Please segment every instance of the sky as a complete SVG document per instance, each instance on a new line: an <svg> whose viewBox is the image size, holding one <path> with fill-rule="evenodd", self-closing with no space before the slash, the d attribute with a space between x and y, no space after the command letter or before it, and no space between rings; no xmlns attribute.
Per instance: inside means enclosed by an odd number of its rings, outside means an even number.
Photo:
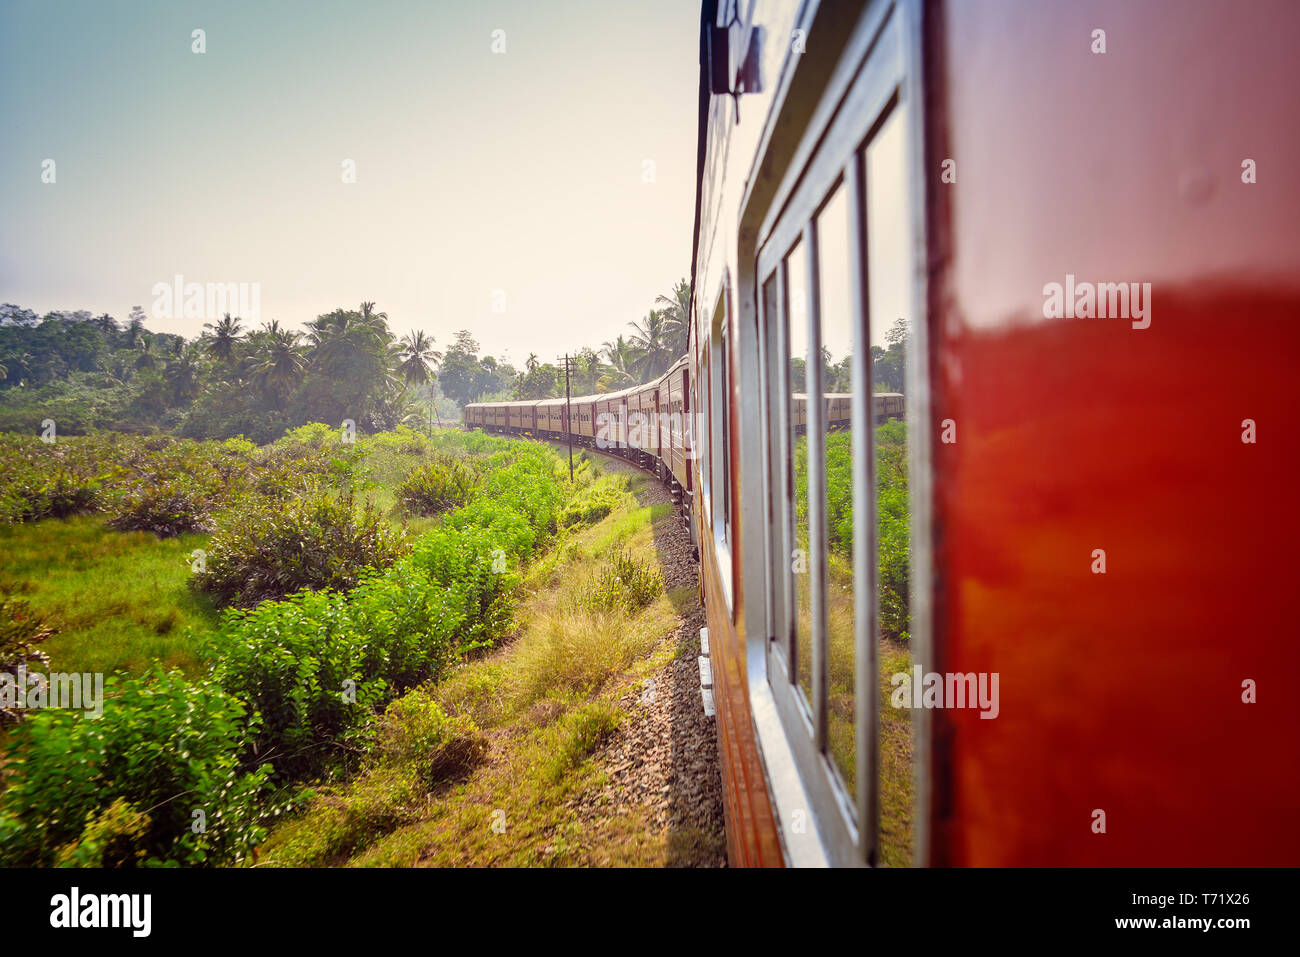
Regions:
<svg viewBox="0 0 1300 957"><path fill-rule="evenodd" d="M257 283L260 318L299 328L320 313L373 300L398 335L420 328L444 348L458 329L469 329L487 352L521 365L531 351L544 360L616 337L689 273L694 208L699 10L697 0L407 0L242 2L5 0L0 5L0 107L7 143L0 155L0 299L37 311L84 309L124 319L135 304L148 313L147 329L195 337L209 318L154 317L157 283ZM195 29L203 29L206 52L193 53ZM344 183L344 161L355 163L355 182Z"/></svg>

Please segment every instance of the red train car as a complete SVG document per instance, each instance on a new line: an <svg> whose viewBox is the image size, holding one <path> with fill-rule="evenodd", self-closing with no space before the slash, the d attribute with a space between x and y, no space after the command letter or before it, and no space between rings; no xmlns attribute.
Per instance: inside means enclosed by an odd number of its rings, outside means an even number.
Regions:
<svg viewBox="0 0 1300 957"><path fill-rule="evenodd" d="M1294 625L1300 602L1288 581L1300 520L1288 493L1300 462L1293 440L1300 418L1289 369L1300 348L1300 187L1285 167L1300 145L1300 77L1289 39L1300 31L1300 8L1289 4L989 2L775 3L703 11L699 213L693 278L692 387L705 430L693 466L726 796L730 858L734 864L1149 865L1300 863L1299 714L1280 693L1300 665ZM906 424L873 433L868 404L879 353L900 316L906 320ZM906 476L905 640L899 640L891 533L897 475ZM835 429L815 403L801 432L794 393L848 393L849 429Z"/></svg>

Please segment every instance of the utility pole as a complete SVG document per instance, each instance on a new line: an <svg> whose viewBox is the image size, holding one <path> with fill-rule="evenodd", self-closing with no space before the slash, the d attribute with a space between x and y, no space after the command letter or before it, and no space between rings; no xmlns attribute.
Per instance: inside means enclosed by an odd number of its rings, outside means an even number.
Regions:
<svg viewBox="0 0 1300 957"><path fill-rule="evenodd" d="M568 445L570 476L571 485L574 479L573 454L572 440L573 428L571 417L570 367L570 359L568 354L564 356L566 388L566 420L567 424L566 433Z"/></svg>

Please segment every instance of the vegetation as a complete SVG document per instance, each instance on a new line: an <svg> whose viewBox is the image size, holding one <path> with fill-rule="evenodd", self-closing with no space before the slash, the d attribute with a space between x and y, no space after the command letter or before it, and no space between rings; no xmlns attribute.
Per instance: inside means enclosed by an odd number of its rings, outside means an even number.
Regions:
<svg viewBox="0 0 1300 957"><path fill-rule="evenodd" d="M195 586L211 595L219 606L234 604L247 607L269 598L282 598L303 588L351 590L368 574L388 568L406 551L401 534L393 531L369 501L359 508L351 491L338 496L327 490L285 500L265 500L233 517L211 540L203 567L194 575Z"/></svg>
<svg viewBox="0 0 1300 957"><path fill-rule="evenodd" d="M628 718L627 697L676 654L695 654L672 640L678 606L694 601L694 588L666 595L654 567L654 525L668 517L668 507L638 508L625 477L595 474L589 466L579 470L579 499L614 502L610 511L588 522L579 518L559 529L553 549L530 567L520 583L524 606L514 638L486 656L460 660L440 681L414 687L387 708L369 758L356 777L317 788L303 809L273 827L259 861L268 866L526 865L692 863L691 849L647 840L651 825L639 808L593 827L575 819L574 801L605 786L604 771L591 758ZM611 590L607 600L592 598L592 580L628 572L656 586L646 602L627 602L623 593Z"/></svg>
<svg viewBox="0 0 1300 957"><path fill-rule="evenodd" d="M434 515L467 502L477 481L475 471L461 458L443 453L411 473L398 490L398 496L407 510L414 514L427 516Z"/></svg>
<svg viewBox="0 0 1300 957"><path fill-rule="evenodd" d="M190 616L191 629L168 628L190 649L185 671L146 670L120 648L112 663L137 671L134 677L110 676L103 718L47 708L28 712L7 738L0 801L0 864L125 865L235 863L248 857L302 781L399 761L414 768L413 787L473 765L484 749L469 722L412 707L379 715L392 700L490 645L508 630L522 569L554 535L570 491L555 454L543 446L457 433L424 436L406 429L345 443L328 425L295 429L272 446L106 435L44 443L5 437L29 468L0 484L11 522L1 589L29 591L75 627L81 591L95 604L86 572L108 568L125 552L124 568L156 552L192 602L206 587L219 599L258 605ZM483 477L466 501L406 545L368 492L396 487L430 462L444 462L455 453L480 460ZM214 536L114 531L119 514L134 514L140 487L165 468L185 476L194 509L214 517ZM99 513L34 526L35 475L52 466L100 482ZM29 658L48 631L20 600L4 601L3 648L8 659ZM72 645L56 651L82 669L94 648ZM72 555L49 555L50 535L77 542ZM111 609L117 619L132 606L129 599ZM205 544L203 561L193 560L195 543Z"/></svg>
<svg viewBox="0 0 1300 957"><path fill-rule="evenodd" d="M209 681L190 682L176 672L164 672L143 678L110 681L102 717L91 719L76 711L49 709L32 712L19 726L8 747L7 784L0 807L0 861L7 866L30 866L72 861L89 864L160 862L189 865L240 861L264 837L259 799L271 770L269 766L246 770L238 760L250 731L257 727L257 716ZM103 854L116 838L130 838L131 854L119 849L106 861Z"/></svg>
<svg viewBox="0 0 1300 957"><path fill-rule="evenodd" d="M887 348L872 345L869 352L873 392L905 392L906 355L910 336L907 320L900 317L886 333ZM822 347L822 379L824 393L852 393L852 382L851 355L846 355L836 362L829 349ZM805 357L795 356L790 359L791 391L804 394L807 390L807 363Z"/></svg>
<svg viewBox="0 0 1300 957"><path fill-rule="evenodd" d="M272 320L254 328L230 313L208 324L197 339L147 331L143 309L134 307L125 323L105 313L53 311L42 316L14 304L0 304L0 430L36 435L52 420L58 435L84 435L101 428L143 433L164 429L194 439L219 439L242 435L262 444L309 422L341 423L348 419L364 430L390 431L402 424L419 427L456 419L465 404L486 399L555 397L565 394L564 367L530 354L522 370L480 353L480 346L468 330L458 331L445 351L436 350L434 338L419 329L398 338L374 302L362 302L356 309L338 308L307 321L300 333ZM572 355L570 386L574 394L612 391L660 376L686 350L690 289L683 279L622 337Z"/></svg>

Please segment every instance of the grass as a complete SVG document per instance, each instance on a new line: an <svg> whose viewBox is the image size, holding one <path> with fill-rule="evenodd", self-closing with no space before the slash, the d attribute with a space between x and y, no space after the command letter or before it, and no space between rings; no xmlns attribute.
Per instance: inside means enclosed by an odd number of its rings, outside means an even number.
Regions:
<svg viewBox="0 0 1300 957"><path fill-rule="evenodd" d="M103 516L82 516L63 520L49 519L29 524L0 527L0 590L27 598L33 610L57 633L40 647L50 657L52 671L143 672L155 663L180 668L193 677L202 670L191 629L205 631L214 625L218 616L210 600L189 588L191 551L205 546L210 536L195 533L162 540L147 532L118 532L106 528Z"/></svg>
<svg viewBox="0 0 1300 957"><path fill-rule="evenodd" d="M592 758L626 718L622 699L678 654L673 636L678 620L674 600L661 589L644 607L619 603L605 608L590 602L592 581L622 560L657 568L653 526L671 512L670 507L638 508L630 497L597 525L566 532L547 558L535 565L524 581L518 633L490 656L463 664L440 685L411 692L429 698L448 715L480 730L489 743L484 761L459 776L436 782L422 796L411 792L412 771L398 767L382 778L372 773L315 795L304 812L276 828L261 853L262 865L445 866L661 865L716 851L716 835L659 833L639 805L593 827L574 818L573 801L606 785L606 775ZM601 476L596 482L627 482L618 476Z"/></svg>
<svg viewBox="0 0 1300 957"><path fill-rule="evenodd" d="M191 552L208 544L210 535L192 533L162 540L146 532L120 532L107 528L103 514L0 526L0 593L12 593L28 599L34 611L57 633L40 647L51 658L51 670L142 673L158 663L165 668L177 667L193 678L204 670L198 655L199 637L216 625L219 615L210 599L189 587ZM429 457L427 453L390 446L369 447L358 470L359 500L370 498L393 529L404 528L411 539L439 525L440 517L407 516L394 492L406 475Z"/></svg>

